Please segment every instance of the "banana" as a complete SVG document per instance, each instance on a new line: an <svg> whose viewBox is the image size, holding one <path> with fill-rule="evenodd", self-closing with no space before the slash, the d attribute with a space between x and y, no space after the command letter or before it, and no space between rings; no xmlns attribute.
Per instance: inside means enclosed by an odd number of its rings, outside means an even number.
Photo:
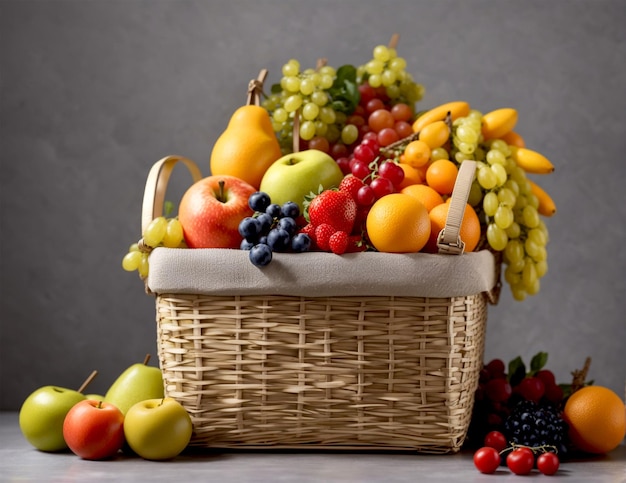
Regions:
<svg viewBox="0 0 626 483"><path fill-rule="evenodd" d="M517 148L513 147L512 152L512 157L518 165L526 172L536 174L548 174L554 171L554 165L545 157L539 153L526 148Z"/></svg>
<svg viewBox="0 0 626 483"><path fill-rule="evenodd" d="M482 133L485 139L497 139L512 131L516 124L518 119L518 114L516 110L512 108L501 108L483 115L482 120Z"/></svg>
<svg viewBox="0 0 626 483"><path fill-rule="evenodd" d="M553 216L556 212L556 205L554 201L547 192L536 183L528 178L530 184L532 193L537 197L539 201L538 212L542 215L548 217Z"/></svg>
<svg viewBox="0 0 626 483"><path fill-rule="evenodd" d="M449 111L452 119L454 120L459 117L464 117L468 115L470 111L470 104L464 101L454 101L452 102L446 103L431 109L420 116L416 119L412 126L413 128L413 132L418 132L427 125L436 121L444 121Z"/></svg>

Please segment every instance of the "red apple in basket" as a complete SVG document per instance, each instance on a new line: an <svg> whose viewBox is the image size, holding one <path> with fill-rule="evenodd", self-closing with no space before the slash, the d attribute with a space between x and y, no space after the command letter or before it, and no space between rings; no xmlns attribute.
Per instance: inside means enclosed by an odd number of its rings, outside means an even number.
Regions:
<svg viewBox="0 0 626 483"><path fill-rule="evenodd" d="M185 241L190 248L239 248L242 238L238 231L239 224L243 218L254 215L248 204L249 197L257 190L245 181L234 176L222 175L213 175L205 178L193 184L183 196L180 203L178 216L183 229Z"/></svg>

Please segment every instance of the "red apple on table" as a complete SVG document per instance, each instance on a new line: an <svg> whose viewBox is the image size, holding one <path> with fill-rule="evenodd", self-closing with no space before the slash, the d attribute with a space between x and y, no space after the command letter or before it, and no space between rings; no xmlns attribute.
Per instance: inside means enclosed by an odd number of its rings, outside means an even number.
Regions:
<svg viewBox="0 0 626 483"><path fill-rule="evenodd" d="M125 441L124 430L124 416L120 410L111 403L88 399L75 404L66 415L63 426L63 436L68 446L72 452L84 459L93 460L98 460L110 458L116 455L123 446Z"/></svg>
<svg viewBox="0 0 626 483"><path fill-rule="evenodd" d="M224 175L214 175L205 178L193 184L182 197L179 207L178 217L183 229L185 240L189 248L239 248L242 238L238 231L239 222L246 217L252 216L253 212L248 205L248 197L258 190L246 182L236 177Z"/></svg>

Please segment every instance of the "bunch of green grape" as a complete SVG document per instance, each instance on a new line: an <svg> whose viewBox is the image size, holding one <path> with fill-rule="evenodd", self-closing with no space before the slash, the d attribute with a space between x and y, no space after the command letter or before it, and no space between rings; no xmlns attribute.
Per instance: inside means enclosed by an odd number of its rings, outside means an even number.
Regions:
<svg viewBox="0 0 626 483"><path fill-rule="evenodd" d="M152 249L161 246L171 248L179 248L185 246L182 226L178 218L168 218L161 216L152 220L145 230L141 241L130 246L128 253L122 258L122 266L124 270L131 272L137 270L141 278L147 277L149 270L149 254Z"/></svg>
<svg viewBox="0 0 626 483"><path fill-rule="evenodd" d="M504 278L509 285L513 296L516 300L524 300L526 296L538 293L540 289L540 280L548 271L546 246L549 240L547 227L538 212L539 200L533 193L525 172L511 157L512 149L504 140L496 139L485 141L481 133L481 125L482 113L472 110L467 117L461 117L452 122L452 148L449 156L459 163L468 159L477 161L476 178L472 186L469 201L483 217L486 228L486 239L491 249L503 253L503 261L505 265Z"/></svg>
<svg viewBox="0 0 626 483"><path fill-rule="evenodd" d="M331 105L331 99L328 93L334 82L336 74L336 69L326 64L317 69L310 68L301 71L300 62L292 59L282 66L282 75L279 85L263 100L262 105L270 114L274 130L284 152L291 152L293 143L294 116L299 116L299 134L301 139L309 141L316 137L322 137L334 143L340 136L340 125L345 122L345 113L337 112Z"/></svg>
<svg viewBox="0 0 626 483"><path fill-rule="evenodd" d="M378 45L373 49L372 58L366 63L357 68L357 81L360 85L367 81L370 86L374 88L384 87L387 95L393 103L403 103L413 106L423 97L425 90L423 85L416 82L411 74L406 71L407 63L403 57L399 57L395 48L382 45Z"/></svg>

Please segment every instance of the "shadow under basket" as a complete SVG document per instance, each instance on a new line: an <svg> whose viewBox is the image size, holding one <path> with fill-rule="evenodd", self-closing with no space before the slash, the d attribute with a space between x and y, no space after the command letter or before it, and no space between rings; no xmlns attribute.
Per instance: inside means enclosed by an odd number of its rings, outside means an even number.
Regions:
<svg viewBox="0 0 626 483"><path fill-rule="evenodd" d="M458 452L468 432L484 350L488 304L498 302L500 263L491 251L399 254L368 252L339 255L321 252L296 254L275 253L271 264L261 269L253 266L244 250L159 248L150 252L150 269L145 288L156 297L157 350L167 396L177 399L190 414L193 424L191 446L209 448L409 451L440 454ZM162 200L144 202L144 224L159 215L153 206L162 206ZM169 156L160 162L165 166L181 159ZM462 213L466 198L459 201Z"/></svg>

